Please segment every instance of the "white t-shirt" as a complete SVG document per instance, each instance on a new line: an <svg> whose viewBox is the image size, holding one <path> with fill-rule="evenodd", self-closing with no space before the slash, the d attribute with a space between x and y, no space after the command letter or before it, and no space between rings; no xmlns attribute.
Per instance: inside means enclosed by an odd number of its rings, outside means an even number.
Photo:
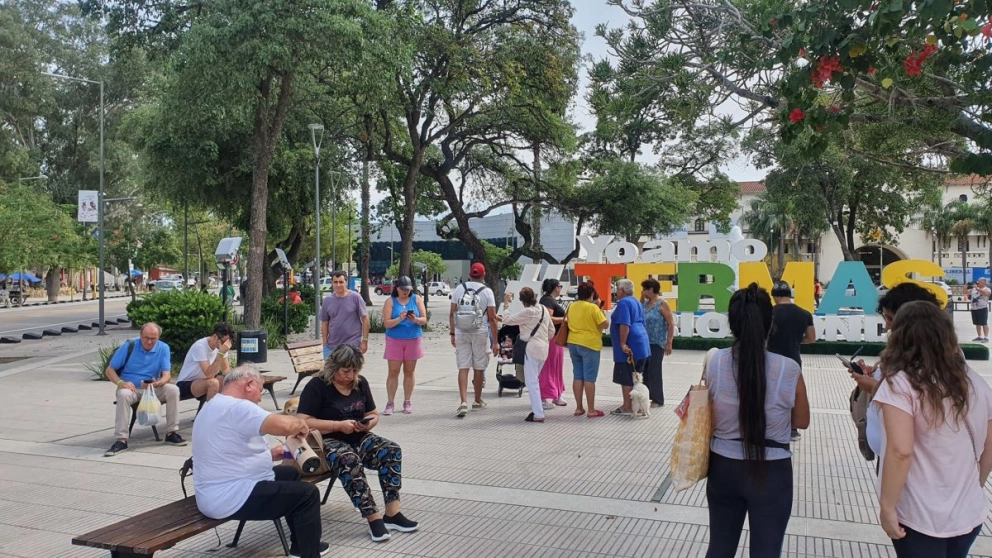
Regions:
<svg viewBox="0 0 992 558"><path fill-rule="evenodd" d="M204 362L212 365L218 354L219 350L215 349L211 350L208 343L209 337L205 337L195 342L187 353L184 360L183 366L178 377L177 382L205 379L203 372L199 363Z"/></svg>
<svg viewBox="0 0 992 558"><path fill-rule="evenodd" d="M193 475L197 507L205 516L216 519L227 518L239 510L247 500L257 482L274 480L273 463L267 438L259 430L269 413L251 401L219 394L205 404L194 423L192 435L192 451L194 462Z"/></svg>
<svg viewBox="0 0 992 558"><path fill-rule="evenodd" d="M975 286L970 293L970 310L981 310L989 307L989 298L992 294L992 290L987 287L981 288Z"/></svg>
<svg viewBox="0 0 992 558"><path fill-rule="evenodd" d="M887 404L913 416L915 435L911 465L905 487L898 502L896 512L900 523L925 535L938 538L951 538L969 533L984 522L988 509L988 503L983 488L979 482L979 466L976 461L976 453L981 457L988 433L988 423L992 418L992 390L982 377L969 368L968 375L970 382L968 409L964 424L955 424L952 406L945 402L946 419L944 423L932 429L924 416L919 392L914 390L904 372L900 372L880 385L874 397L874 405ZM876 492L881 495L882 475L876 479ZM887 441L883 436L882 456Z"/></svg>
<svg viewBox="0 0 992 558"><path fill-rule="evenodd" d="M482 283L474 281L468 281L463 284L459 284L452 293L452 305L456 307L467 289L472 290L481 289L476 293L484 309L495 308L496 305L494 291L489 287ZM467 335L489 335L489 320L487 315L483 320L485 327L481 328L476 332L464 332L455 327L456 336Z"/></svg>

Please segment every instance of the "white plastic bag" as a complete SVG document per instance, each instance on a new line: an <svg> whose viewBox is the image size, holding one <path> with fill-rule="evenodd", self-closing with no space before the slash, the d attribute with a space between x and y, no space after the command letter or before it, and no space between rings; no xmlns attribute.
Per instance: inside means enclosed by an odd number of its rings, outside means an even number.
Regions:
<svg viewBox="0 0 992 558"><path fill-rule="evenodd" d="M145 389L137 410L137 422L142 426L148 427L157 425L160 421L160 414L161 404L156 395L153 386L149 384Z"/></svg>

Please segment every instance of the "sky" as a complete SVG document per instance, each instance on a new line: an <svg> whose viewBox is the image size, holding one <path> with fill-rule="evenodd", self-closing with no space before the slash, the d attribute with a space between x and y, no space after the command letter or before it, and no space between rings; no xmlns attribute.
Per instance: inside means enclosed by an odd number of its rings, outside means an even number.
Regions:
<svg viewBox="0 0 992 558"><path fill-rule="evenodd" d="M606 23L611 29L625 26L629 18L625 12L619 8L607 4L605 0L571 0L576 10L572 22L584 37L582 52L584 56L591 56L598 59L609 55L605 41L594 34L597 24ZM721 167L730 179L737 181L755 181L764 179L765 172L755 168L742 157L731 161ZM575 104L574 113L576 122L586 130L592 129L596 123L585 102L585 92L587 81L586 69L584 66L580 73L580 91ZM649 150L640 158L644 162L649 163L657 160ZM734 107L728 111L741 117L745 115Z"/></svg>

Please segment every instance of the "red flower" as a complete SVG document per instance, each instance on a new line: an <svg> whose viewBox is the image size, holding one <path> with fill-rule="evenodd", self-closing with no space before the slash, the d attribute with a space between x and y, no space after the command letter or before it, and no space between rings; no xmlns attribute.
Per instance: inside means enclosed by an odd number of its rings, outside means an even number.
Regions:
<svg viewBox="0 0 992 558"><path fill-rule="evenodd" d="M923 63L933 54L939 49L935 44L926 44L918 54L915 50L904 60L904 65L907 75L912 76L916 76L921 75Z"/></svg>
<svg viewBox="0 0 992 558"><path fill-rule="evenodd" d="M805 114L801 109L797 107L790 113L789 117L790 121L794 124L804 120Z"/></svg>
<svg viewBox="0 0 992 558"><path fill-rule="evenodd" d="M832 105L828 107L828 110L835 113L840 111L841 110L839 106L835 105Z"/></svg>
<svg viewBox="0 0 992 558"><path fill-rule="evenodd" d="M839 56L828 56L820 59L816 68L813 72L811 80L817 88L822 88L824 84L831 81L833 72L842 71L843 67L841 66Z"/></svg>
<svg viewBox="0 0 992 558"><path fill-rule="evenodd" d="M992 38L992 21L991 21L985 25L981 28L981 31L984 36L988 38Z"/></svg>
<svg viewBox="0 0 992 558"><path fill-rule="evenodd" d="M869 67L868 72L869 75L875 75L877 71L876 68L872 67Z"/></svg>
<svg viewBox="0 0 992 558"><path fill-rule="evenodd" d="M824 129L824 127L822 126L817 126L816 129L817 132L822 132Z"/></svg>
<svg viewBox="0 0 992 558"><path fill-rule="evenodd" d="M800 48L799 53L799 57L805 57L805 48Z"/></svg>

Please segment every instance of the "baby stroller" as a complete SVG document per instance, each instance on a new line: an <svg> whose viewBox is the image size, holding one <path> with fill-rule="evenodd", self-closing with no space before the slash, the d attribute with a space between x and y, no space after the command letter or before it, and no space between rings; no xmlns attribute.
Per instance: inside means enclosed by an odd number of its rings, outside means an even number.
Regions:
<svg viewBox="0 0 992 558"><path fill-rule="evenodd" d="M497 338L500 348L496 371L496 377L498 384L498 397L502 397L503 390L518 390L518 397L521 397L525 384L522 378L517 376L516 371L516 365L512 363L513 350L513 346L519 334L519 326L508 326L504 325L498 331ZM507 366L508 370L505 373L502 367Z"/></svg>

